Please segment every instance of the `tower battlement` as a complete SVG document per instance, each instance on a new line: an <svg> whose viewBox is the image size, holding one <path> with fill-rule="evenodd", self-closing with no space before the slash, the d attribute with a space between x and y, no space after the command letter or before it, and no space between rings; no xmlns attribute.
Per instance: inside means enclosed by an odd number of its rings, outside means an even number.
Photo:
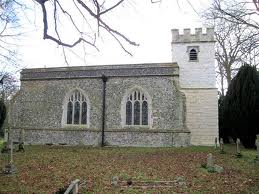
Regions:
<svg viewBox="0 0 259 194"><path fill-rule="evenodd" d="M207 33L205 34L202 33L202 28L195 28L195 34L191 34L191 30L188 28L189 29L184 29L184 33L182 34L179 33L179 29L172 29L172 43L176 43L199 42L214 42L214 28L207 28Z"/></svg>

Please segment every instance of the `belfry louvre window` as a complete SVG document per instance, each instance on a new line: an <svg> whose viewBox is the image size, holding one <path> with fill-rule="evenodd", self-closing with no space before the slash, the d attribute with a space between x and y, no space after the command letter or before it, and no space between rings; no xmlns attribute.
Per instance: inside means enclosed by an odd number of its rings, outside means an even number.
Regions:
<svg viewBox="0 0 259 194"><path fill-rule="evenodd" d="M198 59L198 54L196 49L191 49L189 53L189 60L192 61L197 61Z"/></svg>
<svg viewBox="0 0 259 194"><path fill-rule="evenodd" d="M126 103L126 125L148 125L148 100L144 93L142 91L136 90L134 91L128 95Z"/></svg>
<svg viewBox="0 0 259 194"><path fill-rule="evenodd" d="M75 90L69 98L67 104L67 115L66 124L83 125L87 124L87 105L87 101L86 97L80 92L81 91Z"/></svg>

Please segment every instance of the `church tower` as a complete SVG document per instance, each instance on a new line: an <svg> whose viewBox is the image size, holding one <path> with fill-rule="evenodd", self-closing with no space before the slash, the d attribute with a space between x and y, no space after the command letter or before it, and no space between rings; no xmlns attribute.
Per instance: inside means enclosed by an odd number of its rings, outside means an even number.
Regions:
<svg viewBox="0 0 259 194"><path fill-rule="evenodd" d="M191 145L210 145L214 144L215 137L218 137L218 113L217 94L215 70L214 32L213 28L207 28L206 34L203 34L201 28L195 28L195 34L191 34L190 29L184 29L184 34L179 34L179 29L172 29L172 56L173 62L177 62L179 69L179 83L181 90L186 95L186 126L191 132Z"/></svg>

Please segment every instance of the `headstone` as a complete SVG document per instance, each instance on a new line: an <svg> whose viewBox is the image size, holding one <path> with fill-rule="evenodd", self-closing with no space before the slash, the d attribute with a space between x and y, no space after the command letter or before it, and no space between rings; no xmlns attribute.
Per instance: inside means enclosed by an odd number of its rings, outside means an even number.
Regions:
<svg viewBox="0 0 259 194"><path fill-rule="evenodd" d="M7 142L7 149L9 149L10 151L11 147L11 131L10 127L6 130L8 131Z"/></svg>
<svg viewBox="0 0 259 194"><path fill-rule="evenodd" d="M215 137L215 149L217 149L217 137Z"/></svg>
<svg viewBox="0 0 259 194"><path fill-rule="evenodd" d="M13 143L11 139L10 141L10 157L9 164L5 166L4 170L4 174L15 174L17 170L14 164L13 163Z"/></svg>
<svg viewBox="0 0 259 194"><path fill-rule="evenodd" d="M224 149L224 145L223 138L220 138L220 153L223 154L225 153Z"/></svg>
<svg viewBox="0 0 259 194"><path fill-rule="evenodd" d="M222 169L224 168L216 164L214 164L214 159L212 154L210 152L207 157L207 163L206 168L208 172L213 173L215 172L222 173L224 169Z"/></svg>
<svg viewBox="0 0 259 194"><path fill-rule="evenodd" d="M207 168L213 168L214 167L214 163L213 156L210 152L207 157Z"/></svg>
<svg viewBox="0 0 259 194"><path fill-rule="evenodd" d="M24 130L20 130L19 140L18 151L19 152L24 152L25 151L24 148Z"/></svg>
<svg viewBox="0 0 259 194"><path fill-rule="evenodd" d="M236 143L236 157L242 157L240 149L240 140L241 139L237 138Z"/></svg>
<svg viewBox="0 0 259 194"><path fill-rule="evenodd" d="M7 129L5 129L4 136L4 141L7 142L8 140L8 138L9 134Z"/></svg>
<svg viewBox="0 0 259 194"><path fill-rule="evenodd" d="M257 137L256 140L256 148L257 146L256 156L255 163L258 164L259 164L259 135L255 136Z"/></svg>

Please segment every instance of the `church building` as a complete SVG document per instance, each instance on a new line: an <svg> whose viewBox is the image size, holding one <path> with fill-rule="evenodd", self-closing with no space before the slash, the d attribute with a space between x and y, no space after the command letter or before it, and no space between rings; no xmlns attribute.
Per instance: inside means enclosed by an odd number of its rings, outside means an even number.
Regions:
<svg viewBox="0 0 259 194"><path fill-rule="evenodd" d="M190 29L185 29L183 35L176 29L172 29L172 62L168 63L135 64L121 65L91 66L77 66L67 67L23 69L21 73L21 85L20 90L11 102L10 112L11 134L15 141L22 137L26 144L56 144L106 146L140 146L161 147L197 145L213 145L215 137L218 137L218 115L217 94L214 59L214 29L208 28L206 34L202 32L202 28L196 28L195 34L191 34Z"/></svg>

